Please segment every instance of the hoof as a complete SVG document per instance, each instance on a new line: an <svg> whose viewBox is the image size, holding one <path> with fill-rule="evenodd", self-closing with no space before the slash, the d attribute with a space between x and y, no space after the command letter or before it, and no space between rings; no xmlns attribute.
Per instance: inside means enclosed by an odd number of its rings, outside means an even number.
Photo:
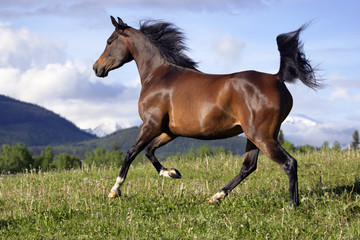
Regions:
<svg viewBox="0 0 360 240"><path fill-rule="evenodd" d="M161 176L172 178L178 178L178 179L182 178L182 176L178 170L171 168L173 169L168 170L166 169L162 169L159 174Z"/></svg>
<svg viewBox="0 0 360 240"><path fill-rule="evenodd" d="M176 178L181 179L182 177L181 173L176 169L173 168L169 170L169 176L172 178Z"/></svg>
<svg viewBox="0 0 360 240"><path fill-rule="evenodd" d="M116 198L121 196L121 192L122 191L118 190L115 192L111 190L109 194L108 193L108 198Z"/></svg>
<svg viewBox="0 0 360 240"><path fill-rule="evenodd" d="M221 191L217 193L211 197L208 201L211 203L213 203L225 198L227 195L224 191Z"/></svg>
<svg viewBox="0 0 360 240"><path fill-rule="evenodd" d="M289 208L296 209L299 205L299 203L290 202L288 206Z"/></svg>

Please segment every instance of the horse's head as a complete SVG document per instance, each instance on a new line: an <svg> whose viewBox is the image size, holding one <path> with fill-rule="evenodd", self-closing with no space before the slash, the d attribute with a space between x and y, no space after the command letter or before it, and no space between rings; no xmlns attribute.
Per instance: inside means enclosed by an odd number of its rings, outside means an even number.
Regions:
<svg viewBox="0 0 360 240"><path fill-rule="evenodd" d="M131 28L123 22L119 17L117 22L114 17L111 16L112 23L115 27L115 31L113 33L107 41L106 47L104 51L100 57L93 66L95 73L98 77L106 77L111 70L118 68L130 61L134 59L133 58L128 47L127 40L128 35L126 33L126 29Z"/></svg>

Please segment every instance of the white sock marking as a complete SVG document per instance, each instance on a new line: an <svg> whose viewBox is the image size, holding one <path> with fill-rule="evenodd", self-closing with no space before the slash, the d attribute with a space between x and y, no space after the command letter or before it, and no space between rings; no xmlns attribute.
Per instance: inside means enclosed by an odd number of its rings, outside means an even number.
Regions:
<svg viewBox="0 0 360 240"><path fill-rule="evenodd" d="M159 176L169 177L170 179L169 170L161 170L159 174Z"/></svg>
<svg viewBox="0 0 360 240"><path fill-rule="evenodd" d="M223 191L219 191L221 192L218 192L208 200L211 202L215 202L220 199L224 199L226 196L225 192Z"/></svg>
<svg viewBox="0 0 360 240"><path fill-rule="evenodd" d="M113 187L112 186L111 192L117 193L117 191L120 187L121 185L124 181L124 179L120 177L117 177L116 181Z"/></svg>

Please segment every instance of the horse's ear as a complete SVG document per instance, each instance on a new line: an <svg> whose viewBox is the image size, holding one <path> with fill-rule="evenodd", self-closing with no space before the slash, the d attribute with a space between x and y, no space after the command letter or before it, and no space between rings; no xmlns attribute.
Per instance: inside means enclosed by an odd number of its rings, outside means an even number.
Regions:
<svg viewBox="0 0 360 240"><path fill-rule="evenodd" d="M118 24L113 16L110 16L112 23L113 24L115 28L119 29L119 24Z"/></svg>
<svg viewBox="0 0 360 240"><path fill-rule="evenodd" d="M117 29L122 30L126 30L124 29L129 28L129 26L121 20L122 19L118 17L117 20L118 18L118 23L113 16L110 16L112 23L115 27Z"/></svg>
<svg viewBox="0 0 360 240"><path fill-rule="evenodd" d="M121 18L117 17L118 21L119 28L123 30L127 28L128 28L128 25L126 23L125 24Z"/></svg>
<svg viewBox="0 0 360 240"><path fill-rule="evenodd" d="M117 17L118 21L119 26L120 25L124 25L125 24L126 25L120 17Z"/></svg>

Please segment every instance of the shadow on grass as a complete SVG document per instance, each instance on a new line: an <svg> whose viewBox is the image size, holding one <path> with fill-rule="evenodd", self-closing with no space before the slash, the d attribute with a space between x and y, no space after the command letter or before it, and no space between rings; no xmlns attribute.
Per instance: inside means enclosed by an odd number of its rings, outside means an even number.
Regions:
<svg viewBox="0 0 360 240"><path fill-rule="evenodd" d="M2 230L20 225L22 224L22 220L20 219L15 219L17 220L11 219L1 219L0 222L0 230Z"/></svg>
<svg viewBox="0 0 360 240"><path fill-rule="evenodd" d="M356 196L356 195L360 195L360 178L356 177L354 183L349 185L342 185L336 186L332 188L326 188L319 182L317 187L314 189L310 191L310 195L320 197L329 194L329 193L334 194L338 196L341 196L345 194L352 200L355 200Z"/></svg>
<svg viewBox="0 0 360 240"><path fill-rule="evenodd" d="M335 187L329 190L330 191L335 193L336 194L340 195L346 192L347 193L360 194L360 179L355 179L355 181L353 185L343 185Z"/></svg>

